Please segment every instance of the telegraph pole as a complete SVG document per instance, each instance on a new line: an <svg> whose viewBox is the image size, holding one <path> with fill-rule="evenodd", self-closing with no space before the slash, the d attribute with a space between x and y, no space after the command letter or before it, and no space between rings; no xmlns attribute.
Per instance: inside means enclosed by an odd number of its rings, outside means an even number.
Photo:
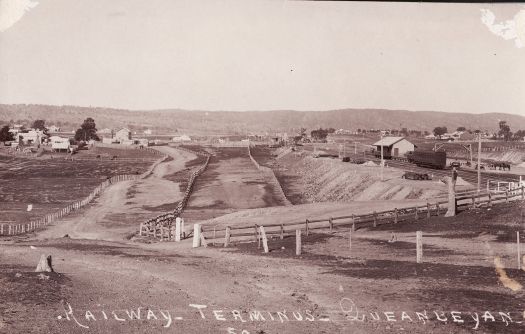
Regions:
<svg viewBox="0 0 525 334"><path fill-rule="evenodd" d="M478 135L478 166L477 177L478 175L477 184L477 190L479 194L481 187L481 131Z"/></svg>
<svg viewBox="0 0 525 334"><path fill-rule="evenodd" d="M383 181L383 171L384 167L383 152L383 145L382 138L383 140L383 135L381 132L381 138L380 142L381 146L381 181Z"/></svg>

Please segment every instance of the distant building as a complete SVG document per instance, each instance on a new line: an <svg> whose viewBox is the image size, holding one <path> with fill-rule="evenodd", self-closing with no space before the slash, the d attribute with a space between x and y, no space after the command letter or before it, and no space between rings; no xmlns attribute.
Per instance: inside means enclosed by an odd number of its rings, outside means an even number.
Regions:
<svg viewBox="0 0 525 334"><path fill-rule="evenodd" d="M69 138L65 138L58 136L52 136L49 138L50 144L51 142L51 147L53 151L57 151L64 150L68 151L70 148L70 143Z"/></svg>
<svg viewBox="0 0 525 334"><path fill-rule="evenodd" d="M131 140L131 132L130 130L126 128L121 128L123 129L118 130L113 137L114 141L117 141L121 143L127 141Z"/></svg>
<svg viewBox="0 0 525 334"><path fill-rule="evenodd" d="M152 134L152 130L151 129L147 129L143 131L143 134L147 135L151 135Z"/></svg>
<svg viewBox="0 0 525 334"><path fill-rule="evenodd" d="M105 129L98 130L97 133L100 134L112 134L112 130L108 128L103 128Z"/></svg>
<svg viewBox="0 0 525 334"><path fill-rule="evenodd" d="M32 130L21 132L16 133L16 135L15 139L17 142L21 142L26 145L35 145L33 144L39 145L43 143L44 139L48 138L47 137L41 130L36 130L32 129Z"/></svg>
<svg viewBox="0 0 525 334"><path fill-rule="evenodd" d="M60 131L60 127L53 125L52 125L48 127L48 131L51 132L58 132Z"/></svg>
<svg viewBox="0 0 525 334"><path fill-rule="evenodd" d="M102 143L105 144L111 144L116 143L113 138L109 137L102 137Z"/></svg>
<svg viewBox="0 0 525 334"><path fill-rule="evenodd" d="M403 137L385 137L372 145L376 147L377 152L381 152L381 147L383 147L383 155L386 157L396 157L405 155L407 152L414 151L416 146Z"/></svg>
<svg viewBox="0 0 525 334"><path fill-rule="evenodd" d="M191 141L191 138L187 135L179 135L181 136L176 136L172 138L172 141L175 142L187 142Z"/></svg>

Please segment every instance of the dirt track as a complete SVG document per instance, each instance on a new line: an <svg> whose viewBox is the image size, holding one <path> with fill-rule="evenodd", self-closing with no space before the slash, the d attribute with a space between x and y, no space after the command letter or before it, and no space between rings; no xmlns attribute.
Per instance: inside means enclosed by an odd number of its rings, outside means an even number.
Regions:
<svg viewBox="0 0 525 334"><path fill-rule="evenodd" d="M38 237L42 239L62 237L66 234L73 238L121 241L136 231L139 222L160 214L151 208L160 207L167 212L170 206L173 210L183 195L180 191L177 183L167 180L165 176L176 172L185 168L185 163L195 157L193 154L167 147L158 147L162 152L169 155L174 159L160 163L154 170L152 175L139 181L127 181L116 183L103 192L101 196L85 209L66 217L63 221L58 221L51 227L40 233Z"/></svg>

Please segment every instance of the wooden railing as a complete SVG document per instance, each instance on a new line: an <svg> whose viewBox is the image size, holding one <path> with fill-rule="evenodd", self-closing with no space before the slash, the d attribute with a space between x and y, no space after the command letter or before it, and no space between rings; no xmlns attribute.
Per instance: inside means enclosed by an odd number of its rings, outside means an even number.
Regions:
<svg viewBox="0 0 525 334"><path fill-rule="evenodd" d="M139 236L147 236L160 239L160 241L169 240L175 240L176 233L174 223L175 219L181 215L186 207L192 193L195 182L198 176L202 174L206 169L210 161L211 155L205 153L194 151L184 148L176 147L178 149L201 156L207 157L205 163L202 165L195 171L191 173L183 198L178 204L175 210L172 212L165 213L150 219L140 224L139 229ZM183 226L179 233L182 233L182 237L185 237Z"/></svg>
<svg viewBox="0 0 525 334"><path fill-rule="evenodd" d="M226 227L210 226L201 226L202 234L206 240L211 240L224 239L224 247L228 246L233 238L237 238L254 237L255 241L259 239L259 227L262 226L268 235L279 235L281 239L286 235L295 235L297 229L302 229L307 235L315 230L329 230L330 233L335 229L345 227L350 227L354 230L367 227L375 227L386 224L396 224L400 222L415 221L445 214L448 209L442 205L449 203L447 201L440 201L433 204L427 203L426 205L413 207L376 212L358 215L351 215L314 219L285 223L271 223L258 225ZM490 206L497 203L508 202L511 200L520 199L525 200L524 187L520 187L518 191L494 194L489 192L461 195L456 198L456 207L463 210L478 207L485 205Z"/></svg>

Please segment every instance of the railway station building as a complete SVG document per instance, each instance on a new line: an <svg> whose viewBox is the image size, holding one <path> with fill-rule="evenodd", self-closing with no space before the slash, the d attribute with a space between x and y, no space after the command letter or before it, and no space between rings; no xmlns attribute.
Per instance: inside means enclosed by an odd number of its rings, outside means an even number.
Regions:
<svg viewBox="0 0 525 334"><path fill-rule="evenodd" d="M387 158L394 157L403 157L407 152L414 151L417 146L410 142L405 138L403 137L385 137L372 145L375 146L377 152L381 152L381 147L383 147L383 156Z"/></svg>

